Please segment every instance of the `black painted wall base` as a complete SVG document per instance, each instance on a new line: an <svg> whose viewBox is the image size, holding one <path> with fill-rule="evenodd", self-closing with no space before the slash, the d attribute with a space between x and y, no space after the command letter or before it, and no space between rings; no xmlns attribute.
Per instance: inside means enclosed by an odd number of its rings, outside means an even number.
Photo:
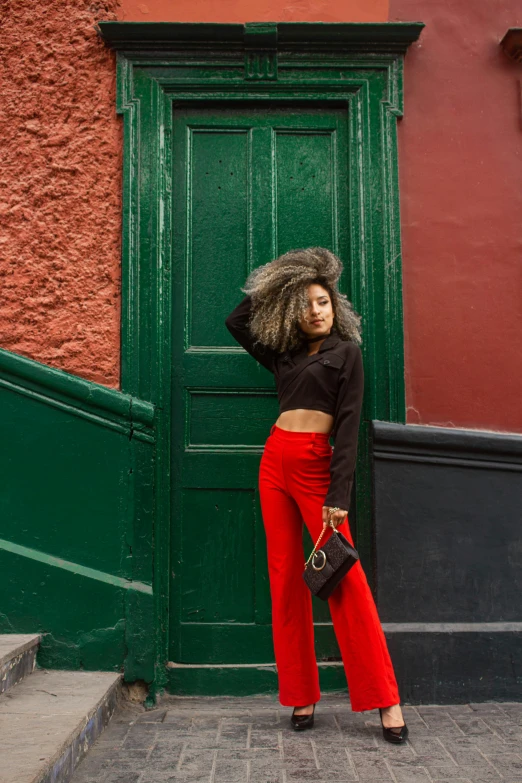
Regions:
<svg viewBox="0 0 522 783"><path fill-rule="evenodd" d="M476 701L522 701L522 436L396 424L373 421L374 536L376 600L399 683L401 699L408 703L454 703Z"/></svg>
<svg viewBox="0 0 522 783"><path fill-rule="evenodd" d="M383 624L390 652L399 684L401 701L411 704L441 704L489 701L522 701L522 622L516 631L504 631L496 629L469 631L448 630L444 631L404 632L397 630L389 631L392 624Z"/></svg>

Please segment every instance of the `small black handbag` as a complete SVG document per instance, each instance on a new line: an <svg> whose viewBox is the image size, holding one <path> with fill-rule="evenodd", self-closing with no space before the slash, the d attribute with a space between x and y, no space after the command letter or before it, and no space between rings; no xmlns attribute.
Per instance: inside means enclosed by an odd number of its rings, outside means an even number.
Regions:
<svg viewBox="0 0 522 783"><path fill-rule="evenodd" d="M342 533L333 528L334 532L322 548L317 549L327 529L324 527L305 566L303 577L312 594L323 600L327 600L348 571L359 559L359 554Z"/></svg>

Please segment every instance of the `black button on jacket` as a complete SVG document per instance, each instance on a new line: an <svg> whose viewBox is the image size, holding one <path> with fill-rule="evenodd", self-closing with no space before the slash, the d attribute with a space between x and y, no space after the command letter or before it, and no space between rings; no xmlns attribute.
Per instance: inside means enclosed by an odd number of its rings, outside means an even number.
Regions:
<svg viewBox="0 0 522 783"><path fill-rule="evenodd" d="M334 418L332 433L334 440L334 450L330 465L331 480L324 505L348 510L350 501L357 451L358 435L364 388L364 374L361 350L355 342L342 340L334 329L325 340L317 353L308 357L308 347L305 342L295 350L282 353L256 342L248 327L251 309L251 298L247 295L226 319L226 326L238 343L248 351L257 361L274 374L278 396L280 413L298 408L322 411L331 414Z"/></svg>

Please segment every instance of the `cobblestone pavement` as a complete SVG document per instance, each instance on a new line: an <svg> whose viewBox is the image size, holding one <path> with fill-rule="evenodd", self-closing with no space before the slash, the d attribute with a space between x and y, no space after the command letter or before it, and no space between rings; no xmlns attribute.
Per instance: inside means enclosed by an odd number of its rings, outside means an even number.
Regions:
<svg viewBox="0 0 522 783"><path fill-rule="evenodd" d="M305 783L311 781L385 783L426 783L430 781L459 783L522 782L522 703L475 703L460 705L402 707L410 732L406 745L395 746L382 739L378 710L352 713L347 696L325 695L316 708L315 728L304 732L294 732L289 725L290 709L280 707L273 697L235 698L169 698L158 708L147 712L140 706L122 706L76 771L72 783L239 783Z"/></svg>

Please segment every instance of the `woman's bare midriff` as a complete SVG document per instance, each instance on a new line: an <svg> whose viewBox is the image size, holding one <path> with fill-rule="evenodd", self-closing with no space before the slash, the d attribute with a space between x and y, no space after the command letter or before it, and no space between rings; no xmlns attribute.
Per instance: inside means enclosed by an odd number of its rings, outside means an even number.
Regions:
<svg viewBox="0 0 522 783"><path fill-rule="evenodd" d="M275 423L277 427L284 430L296 432L315 432L329 434L332 429L334 419L332 415L321 411L305 409L297 409L282 412Z"/></svg>

